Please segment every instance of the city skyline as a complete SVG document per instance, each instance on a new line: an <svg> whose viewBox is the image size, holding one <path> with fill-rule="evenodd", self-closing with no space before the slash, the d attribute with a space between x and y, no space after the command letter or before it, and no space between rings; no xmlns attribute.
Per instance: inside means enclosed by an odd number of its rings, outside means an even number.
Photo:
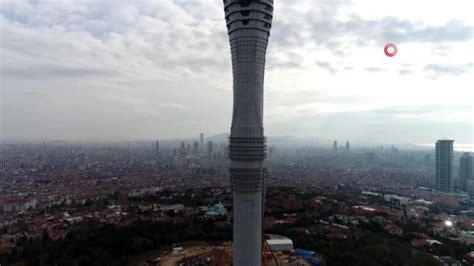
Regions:
<svg viewBox="0 0 474 266"><path fill-rule="evenodd" d="M0 0L0 265L134 265L267 266L275 265L324 266L413 265L421 266L474 265L474 101L474 58L471 51L474 44L473 0L432 1L312 0L113 0L86 1L70 0Z"/></svg>
<svg viewBox="0 0 474 266"><path fill-rule="evenodd" d="M1 72L1 140L57 139L78 140L109 140L183 138L204 130L212 135L227 132L231 117L231 67L228 47L216 44L226 42L222 1L162 1L153 2L87 3L72 2L38 3L3 1L0 7L2 39ZM456 139L456 143L474 143L472 122L473 106L471 100L472 63L467 56L473 43L472 32L474 27L468 11L473 8L470 0L453 3L429 3L430 8L421 8L425 3L401 1L387 10L385 1L375 3L367 1L318 1L310 6L310 1L281 2L274 11L285 19L274 22L274 42L270 43L266 89L265 114L266 131L268 136L291 135L305 137L314 136L325 139L351 139L355 144L370 140L379 143L431 143L444 136ZM396 42L399 52L394 58L388 58L382 53L385 42Z"/></svg>
<svg viewBox="0 0 474 266"><path fill-rule="evenodd" d="M164 263L179 256L175 249L186 250L186 259L181 255L182 262L211 258L207 265L215 265L217 261L232 262L232 226L235 222L235 208L228 173L229 161L225 145L217 145L213 156L209 159L206 153L194 154L188 143L163 144L158 157L154 151L156 142L149 142L145 145L88 145L55 143L0 145L2 167L0 185L3 192L0 198L0 224L7 228L0 237L0 250L20 250L11 256L1 252L0 259L2 264L25 259L33 261L50 253L50 264L67 259L78 261L106 261L113 266L132 259L137 266L160 257ZM466 233L474 228L470 196L474 193L472 184L465 193L454 186L454 192L435 191L434 165L431 151L416 151L381 148L371 151L356 149L348 153L334 154L328 146L327 150L274 146L266 161L266 190L263 232L281 235L293 243L287 250L301 248L318 251L316 259L326 261L326 265L346 265L350 254L352 258L361 258L356 265L379 264L398 260L401 264L436 265L433 255L446 256L446 260L463 260L466 255L473 262L474 254L466 254L465 241L473 239L472 235ZM76 242L65 244L63 238L83 227L94 229L81 238L71 238L86 242L73 255L69 252ZM47 248L46 252L20 252L25 245L39 247L43 240L37 235L50 236L50 244L63 246L59 249ZM292 252L276 252L276 259L304 259ZM228 211L218 218L211 215L217 203L222 203ZM358 244L365 238L372 238L378 246L369 250ZM352 248L334 246L344 235ZM441 241L442 249L428 249L431 239ZM308 241L306 232L320 232L321 236ZM91 236L102 235L105 229L105 240L98 243ZM210 246L218 248L222 252L212 252L214 256L206 256ZM137 246L137 239L144 239L151 244ZM454 169L456 182L459 159L457 155ZM20 231L14 221L25 220ZM414 263L422 255L426 262ZM16 241L26 236L32 241ZM456 253L449 253L454 244ZM419 229L412 233L414 223ZM184 240L199 240L192 244ZM460 237L453 240L453 233Z"/></svg>

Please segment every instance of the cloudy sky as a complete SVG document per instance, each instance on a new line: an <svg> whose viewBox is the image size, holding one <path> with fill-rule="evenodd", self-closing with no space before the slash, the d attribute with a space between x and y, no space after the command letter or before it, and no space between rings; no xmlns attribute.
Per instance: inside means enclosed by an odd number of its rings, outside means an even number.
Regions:
<svg viewBox="0 0 474 266"><path fill-rule="evenodd" d="M42 1L0 0L1 53L0 58L1 91L0 122L2 139L131 140L196 136L200 132L215 134L228 132L230 127L232 99L232 84L230 54L221 0L89 1ZM342 0L275 0L274 21L268 50L265 86L265 135L287 135L382 143L431 143L438 138L447 137L462 143L474 143L474 88L473 84L474 42L473 0L434 1ZM390 59L383 54L383 45L389 42L397 43L399 53Z"/></svg>

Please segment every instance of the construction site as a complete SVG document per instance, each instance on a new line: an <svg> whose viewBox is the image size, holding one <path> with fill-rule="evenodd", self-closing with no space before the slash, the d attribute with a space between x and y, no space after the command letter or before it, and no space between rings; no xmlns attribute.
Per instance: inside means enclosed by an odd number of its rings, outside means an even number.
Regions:
<svg viewBox="0 0 474 266"><path fill-rule="evenodd" d="M171 250L164 251L157 257L143 261L141 265L146 266L233 266L233 249L232 242L225 242L220 245L204 245L206 244L184 247L175 245ZM285 237L276 235L265 235L262 249L262 266L325 266L324 259L313 251L307 251L302 249L294 248L291 240Z"/></svg>

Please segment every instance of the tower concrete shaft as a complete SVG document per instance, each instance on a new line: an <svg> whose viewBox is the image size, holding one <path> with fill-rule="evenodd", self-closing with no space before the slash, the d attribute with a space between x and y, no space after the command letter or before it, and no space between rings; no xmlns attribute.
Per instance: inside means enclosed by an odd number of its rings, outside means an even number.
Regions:
<svg viewBox="0 0 474 266"><path fill-rule="evenodd" d="M233 232L234 266L261 266L263 191L263 162L265 155L265 141L263 129L263 90L266 52L273 14L273 0L224 0L225 15L232 56L233 80L233 91L234 101L229 150L231 162L230 169L231 182L233 191Z"/></svg>

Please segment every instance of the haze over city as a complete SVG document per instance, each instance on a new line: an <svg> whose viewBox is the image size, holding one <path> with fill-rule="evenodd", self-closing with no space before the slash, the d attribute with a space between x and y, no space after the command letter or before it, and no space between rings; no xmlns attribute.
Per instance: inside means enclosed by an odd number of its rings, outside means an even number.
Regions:
<svg viewBox="0 0 474 266"><path fill-rule="evenodd" d="M103 141L175 138L190 137L203 130L208 135L229 132L232 107L232 83L230 53L222 9L222 1L110 1L90 2L68 1L4 1L0 2L1 48L1 115L1 140L98 140ZM472 1L397 1L389 4L385 1L323 1L279 1L274 15L281 18L274 21L268 50L265 83L265 135L270 136L293 136L326 139L349 139L355 143L433 143L438 138L449 137L459 143L474 143L473 131L473 38ZM398 54L390 59L383 54L383 47L389 41L398 46Z"/></svg>
<svg viewBox="0 0 474 266"><path fill-rule="evenodd" d="M363 266L392 265L415 266L474 266L474 109L473 94L474 2L467 0L438 1L306 0L52 0L0 0L0 265L25 266Z"/></svg>

